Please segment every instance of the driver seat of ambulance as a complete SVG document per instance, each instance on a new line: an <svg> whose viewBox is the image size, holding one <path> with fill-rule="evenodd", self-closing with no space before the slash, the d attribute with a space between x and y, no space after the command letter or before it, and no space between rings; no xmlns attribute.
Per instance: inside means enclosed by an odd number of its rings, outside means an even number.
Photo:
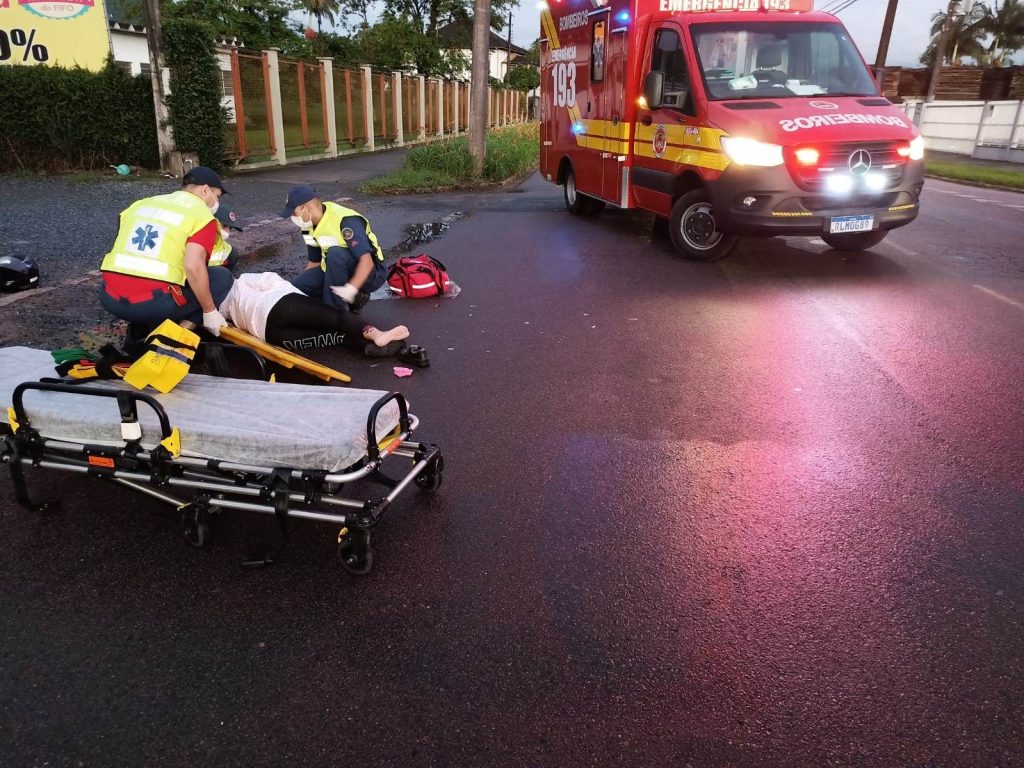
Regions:
<svg viewBox="0 0 1024 768"><path fill-rule="evenodd" d="M783 85L787 79L786 72L775 68L780 66L782 62L782 47L778 45L770 45L759 49L757 55L757 68L752 74L757 80L759 85Z"/></svg>

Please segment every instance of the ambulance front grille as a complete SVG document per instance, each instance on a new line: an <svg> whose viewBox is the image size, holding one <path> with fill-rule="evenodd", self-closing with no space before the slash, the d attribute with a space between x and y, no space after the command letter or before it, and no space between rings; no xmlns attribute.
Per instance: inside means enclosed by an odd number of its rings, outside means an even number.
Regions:
<svg viewBox="0 0 1024 768"><path fill-rule="evenodd" d="M860 152L866 152L870 163L869 171L873 173L881 173L884 178L884 190L893 189L902 181L906 160L898 155L897 151L901 144L894 142L866 142L825 145L818 150L822 153L816 166L802 166L791 156L788 163L791 174L798 185L806 191L821 192L826 190L825 181L832 174L852 175L856 173L850 167L857 163L862 163L865 158Z"/></svg>

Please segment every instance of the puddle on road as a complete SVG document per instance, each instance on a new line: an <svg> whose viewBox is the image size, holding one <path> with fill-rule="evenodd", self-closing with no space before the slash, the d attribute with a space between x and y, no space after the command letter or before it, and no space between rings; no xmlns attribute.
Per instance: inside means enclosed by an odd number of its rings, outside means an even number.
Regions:
<svg viewBox="0 0 1024 768"><path fill-rule="evenodd" d="M406 237L399 243L385 252L385 256L389 258L400 256L421 245L443 237L451 227L453 223L468 216L468 212L456 211L445 216L438 221L412 224L406 227Z"/></svg>

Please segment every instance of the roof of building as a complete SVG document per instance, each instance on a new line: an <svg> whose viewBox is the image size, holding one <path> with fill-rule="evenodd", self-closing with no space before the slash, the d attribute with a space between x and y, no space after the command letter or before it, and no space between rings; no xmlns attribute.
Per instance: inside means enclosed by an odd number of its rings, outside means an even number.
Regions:
<svg viewBox="0 0 1024 768"><path fill-rule="evenodd" d="M437 36L447 47L470 50L472 46L473 29L471 20L464 21L454 21L437 29ZM513 55L526 56L528 51L512 43L510 48L509 41L492 30L490 30L489 50L510 50Z"/></svg>

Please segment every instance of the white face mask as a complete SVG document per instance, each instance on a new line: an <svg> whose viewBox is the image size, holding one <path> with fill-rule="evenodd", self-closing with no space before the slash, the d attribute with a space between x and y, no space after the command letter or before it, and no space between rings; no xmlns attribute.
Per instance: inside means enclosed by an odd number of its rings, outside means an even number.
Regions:
<svg viewBox="0 0 1024 768"><path fill-rule="evenodd" d="M219 199L215 199L213 205L209 207L210 212L215 215L219 208Z"/></svg>
<svg viewBox="0 0 1024 768"><path fill-rule="evenodd" d="M298 228L302 229L306 229L310 227L310 222L308 222L304 219L298 216L291 216L291 220Z"/></svg>

